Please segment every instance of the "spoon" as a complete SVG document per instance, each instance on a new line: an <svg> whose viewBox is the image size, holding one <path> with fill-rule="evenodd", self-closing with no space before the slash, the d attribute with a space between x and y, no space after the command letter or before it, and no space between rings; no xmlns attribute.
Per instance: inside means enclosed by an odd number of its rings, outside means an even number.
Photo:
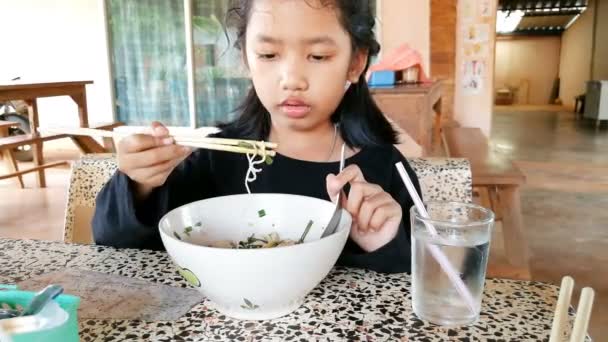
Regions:
<svg viewBox="0 0 608 342"><path fill-rule="evenodd" d="M32 300L27 307L23 311L20 316L35 315L39 313L49 302L58 296L63 292L63 287L59 285L49 285L44 289L36 294Z"/></svg>
<svg viewBox="0 0 608 342"><path fill-rule="evenodd" d="M49 302L58 296L63 292L63 288L59 285L49 285L44 289L37 293L25 309L21 313L17 310L11 309L0 309L0 319L6 319L21 316L35 315L39 313Z"/></svg>
<svg viewBox="0 0 608 342"><path fill-rule="evenodd" d="M0 309L0 320L2 319L6 319L16 317L20 315L20 313L18 310L10 309Z"/></svg>
<svg viewBox="0 0 608 342"><path fill-rule="evenodd" d="M340 195L342 191L339 191L337 197L334 211L330 220L326 228L321 237L322 238L326 237L334 233L339 226L342 212L341 211ZM345 163L345 144L343 144L342 147L340 160L339 173L343 171Z"/></svg>

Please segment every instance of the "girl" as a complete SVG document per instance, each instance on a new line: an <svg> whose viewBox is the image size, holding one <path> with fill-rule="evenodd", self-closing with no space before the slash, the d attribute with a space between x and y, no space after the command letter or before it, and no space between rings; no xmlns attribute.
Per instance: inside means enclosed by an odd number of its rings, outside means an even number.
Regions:
<svg viewBox="0 0 608 342"><path fill-rule="evenodd" d="M254 85L240 108L241 114L235 121L222 125L218 137L264 140L278 143L277 154L272 165L267 165L250 186L252 193L288 193L327 199L334 198L345 185L350 189L342 206L353 216L353 227L338 264L384 272L410 272L410 219L402 217L413 204L394 166L397 161L403 162L419 191L416 175L395 147L396 133L372 100L364 75L371 56L378 54L379 48L373 33L374 21L368 0L243 0L230 13L236 15L238 31L238 44ZM157 226L160 218L171 209L196 200L246 192L243 181L249 165L243 154L205 150L194 151L175 145L166 128L159 123L152 123L152 135L139 134L123 139L117 147L119 169L98 195L93 230L96 243L118 247L163 249ZM344 143L348 146L346 168L337 176L340 154L340 146Z"/></svg>

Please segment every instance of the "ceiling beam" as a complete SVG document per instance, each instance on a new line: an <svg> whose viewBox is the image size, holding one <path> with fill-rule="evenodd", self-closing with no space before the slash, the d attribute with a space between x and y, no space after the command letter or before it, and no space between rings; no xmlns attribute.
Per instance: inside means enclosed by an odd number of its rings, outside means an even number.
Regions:
<svg viewBox="0 0 608 342"><path fill-rule="evenodd" d="M555 28L553 29L524 29L518 30L508 33L497 33L497 36L560 36L564 32L564 28Z"/></svg>
<svg viewBox="0 0 608 342"><path fill-rule="evenodd" d="M554 16L572 16L577 15L582 13L582 10L561 10L557 12L550 11L552 12L526 12L524 16L525 17L533 17Z"/></svg>
<svg viewBox="0 0 608 342"><path fill-rule="evenodd" d="M588 5L588 0L500 0L498 6L499 10L524 10L543 9L562 8L585 7Z"/></svg>

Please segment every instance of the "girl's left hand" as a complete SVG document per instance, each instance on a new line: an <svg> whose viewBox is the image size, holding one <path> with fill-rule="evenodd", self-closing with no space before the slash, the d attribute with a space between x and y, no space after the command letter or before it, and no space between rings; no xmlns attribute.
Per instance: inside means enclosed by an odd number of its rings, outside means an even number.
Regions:
<svg viewBox="0 0 608 342"><path fill-rule="evenodd" d="M349 165L338 175L328 174L326 182L329 197L335 199L338 193L346 184L350 182L350 190L348 198L341 197L342 206L353 216L353 225L350 236L361 248L367 252L375 251L395 238L397 234L402 218L402 208L393 198L378 185L369 183L365 179L358 165Z"/></svg>

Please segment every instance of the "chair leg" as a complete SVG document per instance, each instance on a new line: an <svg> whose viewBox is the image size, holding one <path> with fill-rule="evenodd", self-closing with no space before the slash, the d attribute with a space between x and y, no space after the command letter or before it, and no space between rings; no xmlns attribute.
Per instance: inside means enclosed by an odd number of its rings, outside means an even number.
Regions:
<svg viewBox="0 0 608 342"><path fill-rule="evenodd" d="M488 209L492 209L492 205L489 190L486 186L479 186L481 187L476 187L474 188L474 192L478 195L479 199L479 204L483 207L484 207Z"/></svg>
<svg viewBox="0 0 608 342"><path fill-rule="evenodd" d="M11 149L3 149L2 154L3 158L6 164L6 167L9 173L14 173L18 171L18 165L13 153ZM21 175L17 175L19 176L16 176L18 184L19 184L22 189L24 188L24 184L23 179Z"/></svg>
<svg viewBox="0 0 608 342"><path fill-rule="evenodd" d="M498 190L496 186L490 186L492 187L488 187L488 192L491 205L491 208L494 212L495 216L495 220L499 221L503 219L503 215L502 208L500 204L500 200Z"/></svg>
<svg viewBox="0 0 608 342"><path fill-rule="evenodd" d="M529 253L528 244L524 233L519 190L517 186L502 186L498 189L498 193L500 203L501 211L503 215L503 234L505 241L505 246L507 258L512 265L522 267L529 267Z"/></svg>

